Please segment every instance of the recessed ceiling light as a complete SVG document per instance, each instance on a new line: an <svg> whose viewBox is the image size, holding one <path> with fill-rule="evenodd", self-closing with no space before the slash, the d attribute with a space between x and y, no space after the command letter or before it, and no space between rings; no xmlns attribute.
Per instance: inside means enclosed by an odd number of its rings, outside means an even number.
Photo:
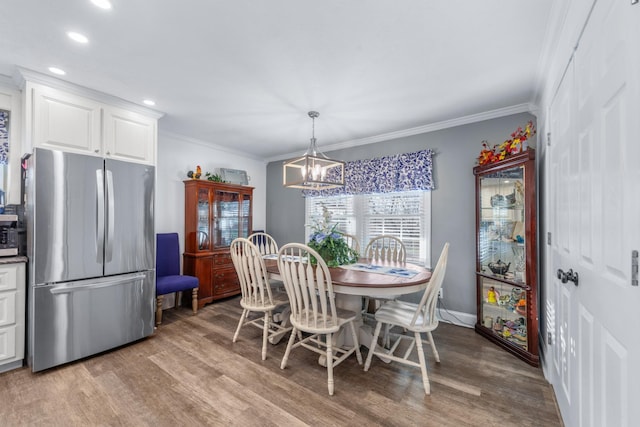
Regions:
<svg viewBox="0 0 640 427"><path fill-rule="evenodd" d="M112 5L110 1L108 0L91 0L92 3L96 6L100 8L105 9L107 10L112 8Z"/></svg>
<svg viewBox="0 0 640 427"><path fill-rule="evenodd" d="M85 44L89 41L87 37L84 35L76 32L70 31L68 32L67 33L68 37L75 41L79 43Z"/></svg>
<svg viewBox="0 0 640 427"><path fill-rule="evenodd" d="M143 100L143 102L145 105L151 106L154 106L155 104L156 103L152 100L147 99Z"/></svg>
<svg viewBox="0 0 640 427"><path fill-rule="evenodd" d="M51 73L59 75L65 75L66 73L65 71L59 68L55 67L49 67L48 69Z"/></svg>

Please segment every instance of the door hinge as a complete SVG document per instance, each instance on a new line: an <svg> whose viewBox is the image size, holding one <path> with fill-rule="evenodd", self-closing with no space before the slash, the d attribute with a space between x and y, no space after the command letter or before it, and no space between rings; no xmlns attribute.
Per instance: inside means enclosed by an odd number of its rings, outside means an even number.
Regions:
<svg viewBox="0 0 640 427"><path fill-rule="evenodd" d="M551 134L549 131L547 134L547 146L550 146L551 144Z"/></svg>
<svg viewBox="0 0 640 427"><path fill-rule="evenodd" d="M632 250L631 259L631 285L634 286L639 286L638 277L639 264L638 257L639 255L638 250Z"/></svg>
<svg viewBox="0 0 640 427"><path fill-rule="evenodd" d="M553 343L552 338L552 334L551 332L547 332L547 343L548 345L552 345Z"/></svg>
<svg viewBox="0 0 640 427"><path fill-rule="evenodd" d="M552 234L551 232L547 232L547 245L551 245L552 239Z"/></svg>

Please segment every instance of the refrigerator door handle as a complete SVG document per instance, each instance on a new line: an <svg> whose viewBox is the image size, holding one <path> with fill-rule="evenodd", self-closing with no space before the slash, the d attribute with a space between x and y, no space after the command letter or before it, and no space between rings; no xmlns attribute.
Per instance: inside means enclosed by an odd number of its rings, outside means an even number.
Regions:
<svg viewBox="0 0 640 427"><path fill-rule="evenodd" d="M96 220L96 241L97 243L96 258L99 263L102 263L104 258L104 240L105 218L104 195L104 175L102 169L96 169L96 185L97 189L96 194L96 203L97 207Z"/></svg>
<svg viewBox="0 0 640 427"><path fill-rule="evenodd" d="M52 294L60 294L71 293L80 290L89 288L94 289L120 285L130 283L133 281L145 279L147 273L142 272L115 279L86 280L71 282L51 287L49 291Z"/></svg>
<svg viewBox="0 0 640 427"><path fill-rule="evenodd" d="M109 262L112 261L113 250L115 219L115 207L113 179L112 171L107 169L106 172L106 185L107 207L107 227L106 229L105 262Z"/></svg>

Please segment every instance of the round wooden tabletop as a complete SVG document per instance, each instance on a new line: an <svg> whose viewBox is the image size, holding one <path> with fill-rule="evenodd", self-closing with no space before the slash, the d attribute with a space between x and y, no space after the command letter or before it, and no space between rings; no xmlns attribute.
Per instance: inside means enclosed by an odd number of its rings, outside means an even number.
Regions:
<svg viewBox="0 0 640 427"><path fill-rule="evenodd" d="M410 263L374 261L367 259L360 259L359 264L374 265L415 271L418 273L411 277L407 277L353 269L346 266L329 268L333 286L335 292L343 294L369 296L384 296L408 294L424 290L431 276L431 272L426 268ZM267 270L274 278L280 278L276 260L268 259L265 262Z"/></svg>

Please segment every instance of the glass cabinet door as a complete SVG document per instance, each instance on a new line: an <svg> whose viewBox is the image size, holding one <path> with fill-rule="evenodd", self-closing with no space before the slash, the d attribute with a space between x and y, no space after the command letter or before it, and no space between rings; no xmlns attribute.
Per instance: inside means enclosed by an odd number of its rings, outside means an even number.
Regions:
<svg viewBox="0 0 640 427"><path fill-rule="evenodd" d="M240 221L241 221L240 237L248 237L251 233L252 214L251 203L251 196L245 193L242 197L242 208Z"/></svg>
<svg viewBox="0 0 640 427"><path fill-rule="evenodd" d="M211 244L210 237L211 233L210 226L211 223L210 218L211 213L210 206L209 191L205 188L200 188L198 191L198 205L197 212L198 216L197 221L197 247L199 251L207 251L211 250Z"/></svg>
<svg viewBox="0 0 640 427"><path fill-rule="evenodd" d="M240 193L221 190L216 190L214 209L216 233L214 243L214 247L228 247L234 239L238 237L239 225Z"/></svg>
<svg viewBox="0 0 640 427"><path fill-rule="evenodd" d="M525 169L523 165L482 175L479 180L479 220L478 241L479 293L481 298L479 320L483 326L502 339L518 346L528 351L527 326L527 308L525 242L525 199L524 195Z"/></svg>
<svg viewBox="0 0 640 427"><path fill-rule="evenodd" d="M483 326L492 331L492 333L503 339L519 346L526 351L528 350L527 327L527 293L525 289L485 277L480 277L480 291L482 296L482 300L480 318Z"/></svg>
<svg viewBox="0 0 640 427"><path fill-rule="evenodd" d="M478 265L479 273L498 276L503 279L516 283L522 284L526 281L525 236L525 214L524 179L525 170L524 165L480 176L479 196Z"/></svg>

